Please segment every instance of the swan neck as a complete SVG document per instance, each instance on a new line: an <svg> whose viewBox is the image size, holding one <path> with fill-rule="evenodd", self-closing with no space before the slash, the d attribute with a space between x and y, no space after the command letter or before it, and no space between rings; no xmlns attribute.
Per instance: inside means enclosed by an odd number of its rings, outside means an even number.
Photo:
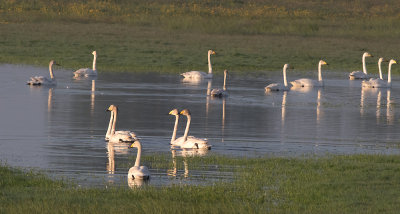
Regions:
<svg viewBox="0 0 400 214"><path fill-rule="evenodd" d="M173 133L171 140L171 145L176 139L177 132L179 117L179 115L174 116L176 117L174 128Z"/></svg>
<svg viewBox="0 0 400 214"><path fill-rule="evenodd" d="M50 64L49 66L49 70L51 79L54 79L53 68L52 70L53 64Z"/></svg>
<svg viewBox="0 0 400 214"><path fill-rule="evenodd" d="M367 72L365 60L365 55L363 55L362 60L363 67L363 71L366 75L367 73Z"/></svg>
<svg viewBox="0 0 400 214"><path fill-rule="evenodd" d="M112 129L110 134L113 135L115 134L116 127L117 117L117 111L115 108L113 111L113 122Z"/></svg>
<svg viewBox="0 0 400 214"><path fill-rule="evenodd" d="M137 148L138 152L137 150L137 155L136 159L135 164L134 166L138 167L140 166L141 156L141 149L142 151L141 145L139 141L134 142L138 144Z"/></svg>
<svg viewBox="0 0 400 214"><path fill-rule="evenodd" d="M189 130L191 120L191 116L189 115L187 115L187 123L184 135L184 142L187 141Z"/></svg>
<svg viewBox="0 0 400 214"><path fill-rule="evenodd" d="M322 65L323 64L319 63L318 68L318 81L321 82L322 82Z"/></svg>
<svg viewBox="0 0 400 214"><path fill-rule="evenodd" d="M97 56L95 55L94 54L93 63L93 71L96 71L96 60Z"/></svg>
<svg viewBox="0 0 400 214"><path fill-rule="evenodd" d="M286 69L288 68L284 67L283 69L283 73L284 85L286 88L288 86L286 74Z"/></svg>
<svg viewBox="0 0 400 214"><path fill-rule="evenodd" d="M208 60L209 74L212 74L212 70L211 59L211 55L212 54L208 53Z"/></svg>
<svg viewBox="0 0 400 214"><path fill-rule="evenodd" d="M226 81L227 75L225 71L224 74L224 79L223 90L226 91Z"/></svg>
<svg viewBox="0 0 400 214"><path fill-rule="evenodd" d="M113 112L111 112L110 117L110 119L106 135L107 138L111 133L111 131L113 123Z"/></svg>
<svg viewBox="0 0 400 214"><path fill-rule="evenodd" d="M390 62L388 69L388 83L390 86L391 82L391 69L392 65Z"/></svg>
<svg viewBox="0 0 400 214"><path fill-rule="evenodd" d="M382 72L381 65L382 62L380 60L378 63L379 76L381 80L382 79L383 80Z"/></svg>

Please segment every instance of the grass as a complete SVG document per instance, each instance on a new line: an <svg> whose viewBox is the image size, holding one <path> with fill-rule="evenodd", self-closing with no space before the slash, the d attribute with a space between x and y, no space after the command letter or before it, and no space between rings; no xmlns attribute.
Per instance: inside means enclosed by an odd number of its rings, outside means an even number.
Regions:
<svg viewBox="0 0 400 214"><path fill-rule="evenodd" d="M259 0L249 1L229 0L217 2L213 1L165 1L159 0L145 1L141 0L99 1L5 0L0 2L0 63L15 63L32 64L45 66L50 59L56 59L66 68L73 70L84 66L91 67L91 50L97 50L99 55L98 62L99 71L120 71L177 73L190 70L207 70L207 49L214 49L217 53L212 59L215 71L222 74L223 69L228 69L235 73L259 75L266 71L280 70L284 63L290 63L298 70L315 70L319 59L324 58L330 65L328 69L346 71L361 69L361 55L365 50L379 57L394 58L398 57L397 51L400 47L400 27L397 23L400 5L399 1L385 1L369 0L324 2L318 3L308 0L263 1ZM376 59L368 59L368 70L376 73ZM400 70L393 67L394 73L399 73Z"/></svg>
<svg viewBox="0 0 400 214"><path fill-rule="evenodd" d="M262 212L279 213L398 213L400 196L398 190L400 183L400 171L398 167L400 160L397 156L377 155L353 155L345 156L287 158L274 157L252 158L235 158L216 156L197 158L188 158L189 166L206 164L229 166L235 171L234 181L229 183L221 181L209 186L167 186L158 188L149 186L143 188L131 190L123 188L100 189L96 188L79 188L72 184L67 184L62 181L53 181L40 174L31 172L23 172L3 165L0 169L0 212L5 213L39 212L44 213L107 213L114 212L177 213L258 213ZM157 157L153 155L144 157L144 162L163 166L166 156Z"/></svg>

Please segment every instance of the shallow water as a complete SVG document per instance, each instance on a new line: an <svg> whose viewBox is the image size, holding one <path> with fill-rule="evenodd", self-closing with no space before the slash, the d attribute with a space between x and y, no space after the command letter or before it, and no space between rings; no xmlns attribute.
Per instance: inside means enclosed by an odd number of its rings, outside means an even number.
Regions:
<svg viewBox="0 0 400 214"><path fill-rule="evenodd" d="M177 75L117 73L101 73L95 81L95 92L91 92L92 80L73 80L72 71L54 68L58 83L56 87L31 87L24 84L29 77L38 74L48 76L47 68L4 64L0 67L0 80L2 91L0 95L0 159L10 165L15 166L40 168L47 171L54 177L66 177L74 180L81 185L103 186L109 183L126 185L126 175L136 156L136 149L128 150L127 145L109 145L104 139L110 115L105 111L111 103L119 106L118 130L133 130L142 140L144 154L155 153L163 153L172 155L169 144L175 118L167 113L174 108L190 108L192 115L191 135L208 138L213 147L205 154L198 155L218 154L253 157L267 155L292 156L312 154L323 155L327 153L336 154L374 153L385 154L396 154L400 153L399 142L399 115L395 106L400 97L400 82L396 76L391 90L381 89L362 89L359 81L348 81L346 72L324 72L325 88L265 94L264 87L271 82L281 82L281 73L277 71L260 78L242 77L231 75L228 80L230 96L226 100L207 97L207 89L222 85L222 76L215 76L212 82L204 81L197 83L185 82ZM206 184L213 181L231 179L231 174L227 172L220 172L212 167L207 170L192 170L185 163L177 163L178 167L175 174L173 169L151 169L152 174L151 185L189 184ZM186 119L181 119L179 126L179 135L183 134ZM295 71L289 71L289 81L298 78ZM309 71L309 77L314 78L315 71ZM177 151L177 155L182 155L182 151Z"/></svg>

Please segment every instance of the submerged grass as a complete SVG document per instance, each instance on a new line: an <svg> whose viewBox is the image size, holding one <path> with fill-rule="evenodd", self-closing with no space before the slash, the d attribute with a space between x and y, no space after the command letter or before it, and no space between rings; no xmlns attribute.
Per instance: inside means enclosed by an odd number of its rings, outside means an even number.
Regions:
<svg viewBox="0 0 400 214"><path fill-rule="evenodd" d="M151 71L175 73L191 70L207 70L207 49L214 49L217 53L212 59L215 71L222 72L225 68L235 72L260 74L260 71L280 70L285 63L290 63L298 70L316 70L317 62L323 57L330 65L327 69L349 71L361 68L361 55L366 50L379 57L394 58L398 57L397 51L400 47L400 25L397 25L400 9L400 2L392 0L383 2L374 0L349 1L345 0L318 2L307 0L298 1L292 0L277 1L267 0L240 1L236 0L219 1L139 0L99 1L11 0L0 1L0 62L45 65L52 59L60 61L65 68L74 69L91 66L91 50L97 50L99 55L98 62L98 71L129 71L142 72ZM371 72L377 72L375 59L368 59L368 67Z"/></svg>
<svg viewBox="0 0 400 214"><path fill-rule="evenodd" d="M132 190L121 188L102 189L94 188L79 188L72 184L66 184L61 181L52 181L42 175L13 169L3 165L0 169L0 212L8 213L23 212L58 213L68 212L79 213L142 212L161 213L251 213L255 212L288 213L296 213L301 212L312 213L397 213L400 206L400 194L397 190L400 186L400 172L399 168L400 160L397 156L375 155L353 155L347 156L313 157L293 158L268 157L260 158L236 158L217 156L198 158L188 158L191 163L221 165L231 166L235 173L235 180L229 183L220 182L207 186L176 185L157 188L149 186ZM150 161L157 162L166 160L154 156L145 157L144 162Z"/></svg>

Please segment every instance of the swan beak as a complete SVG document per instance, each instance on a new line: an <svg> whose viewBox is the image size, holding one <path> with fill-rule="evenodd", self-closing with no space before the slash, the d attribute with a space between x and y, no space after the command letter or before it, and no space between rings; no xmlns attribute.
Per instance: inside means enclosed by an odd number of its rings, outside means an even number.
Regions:
<svg viewBox="0 0 400 214"><path fill-rule="evenodd" d="M214 51L211 53L214 55L217 53Z"/></svg>

